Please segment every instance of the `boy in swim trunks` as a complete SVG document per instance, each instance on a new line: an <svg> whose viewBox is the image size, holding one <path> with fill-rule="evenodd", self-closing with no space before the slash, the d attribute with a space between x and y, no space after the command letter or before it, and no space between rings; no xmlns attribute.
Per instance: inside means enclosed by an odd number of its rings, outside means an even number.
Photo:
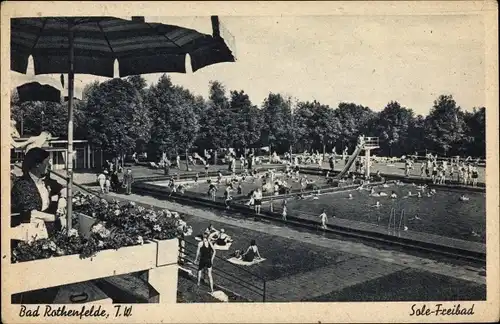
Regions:
<svg viewBox="0 0 500 324"><path fill-rule="evenodd" d="M327 218L326 211L324 208L323 210L319 217L320 217L321 223L321 228L324 230L328 229L327 228Z"/></svg>

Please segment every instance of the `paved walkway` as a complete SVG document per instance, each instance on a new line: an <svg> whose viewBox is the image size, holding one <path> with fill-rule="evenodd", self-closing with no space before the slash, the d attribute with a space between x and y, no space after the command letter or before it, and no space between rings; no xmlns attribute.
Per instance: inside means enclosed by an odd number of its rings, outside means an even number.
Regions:
<svg viewBox="0 0 500 324"><path fill-rule="evenodd" d="M126 197L127 199L157 207L168 209L191 215L212 221L220 222L239 227L281 237L293 239L298 241L348 253L367 258L390 263L399 266L413 268L460 279L480 284L486 284L486 278L480 274L485 269L478 267L467 266L466 267L433 260L407 254L402 252L389 250L373 247L360 243L327 238L323 236L299 231L286 227L272 225L254 221L221 216L209 211L197 208L182 205L173 202L161 200L147 196L142 196L133 194ZM111 193L110 196L114 196L118 198L125 198L124 196Z"/></svg>

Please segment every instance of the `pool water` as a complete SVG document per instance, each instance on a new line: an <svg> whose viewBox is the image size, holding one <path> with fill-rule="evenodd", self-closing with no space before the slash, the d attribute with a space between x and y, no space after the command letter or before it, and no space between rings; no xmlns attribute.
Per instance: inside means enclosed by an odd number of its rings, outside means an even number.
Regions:
<svg viewBox="0 0 500 324"><path fill-rule="evenodd" d="M234 189L231 193L233 197L245 197L252 191L262 186L263 179L261 177L266 173L259 173L256 179L252 177L247 177L243 181L240 175L235 177L227 176L223 176L220 184L216 184L217 178L212 176L210 180L215 183L218 189L216 196L219 197L223 197L226 186L226 181L230 181L233 177L241 181L242 190L242 194L238 195L237 192L237 184L232 185ZM200 177L196 183L194 180L182 181L175 181L176 186L182 184L187 192L192 192L202 194L208 194L209 184L206 177ZM300 185L299 181L292 179L286 179L282 173L276 173L275 179L285 180L289 186L291 186L292 190L300 190ZM324 187L327 186L325 177L313 175L307 175L307 179L311 180L320 187ZM159 182L154 182L154 185L168 187L168 181L163 181ZM264 192L264 196L275 194L273 189L268 192ZM274 188L273 184L270 188Z"/></svg>
<svg viewBox="0 0 500 324"><path fill-rule="evenodd" d="M371 197L369 190L356 190L320 195L317 200L310 198L300 200L293 198L287 201L287 213L292 216L319 221L319 216L324 208L328 217L343 218L356 221L372 223L387 227L392 207L396 213L396 225L398 227L402 211L404 210L403 224L407 226L409 230L428 233L465 240L485 243L486 229L486 208L485 193L455 191L439 189L430 198L423 194L421 198L416 197L418 187L406 184L401 186L393 185L386 187L379 186L374 188L377 193L381 191L387 193L387 197ZM469 197L469 201L459 201L459 197L464 194ZM389 196L393 190L399 197L392 200ZM410 191L414 196L406 197ZM380 207L375 207L378 200ZM352 200L347 197L352 194Z"/></svg>

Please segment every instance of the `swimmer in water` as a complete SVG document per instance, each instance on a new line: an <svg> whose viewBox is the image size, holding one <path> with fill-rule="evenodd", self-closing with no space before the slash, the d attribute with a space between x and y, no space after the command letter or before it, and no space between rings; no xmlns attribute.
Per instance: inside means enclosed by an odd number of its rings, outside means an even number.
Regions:
<svg viewBox="0 0 500 324"><path fill-rule="evenodd" d="M420 190L417 194L418 199L419 198L423 198L422 197Z"/></svg>
<svg viewBox="0 0 500 324"><path fill-rule="evenodd" d="M469 197L468 197L464 195L463 195L458 199L461 201L469 201Z"/></svg>
<svg viewBox="0 0 500 324"><path fill-rule="evenodd" d="M387 195L388 194L384 192L380 192L377 194L381 197L386 197Z"/></svg>
<svg viewBox="0 0 500 324"><path fill-rule="evenodd" d="M397 193L396 195L395 191L392 191L391 196L390 194L390 198L395 199L397 198Z"/></svg>
<svg viewBox="0 0 500 324"><path fill-rule="evenodd" d="M349 194L348 199L353 199L353 198L352 194Z"/></svg>
<svg viewBox="0 0 500 324"><path fill-rule="evenodd" d="M382 206L378 200L375 205L371 206L373 207L378 208Z"/></svg>

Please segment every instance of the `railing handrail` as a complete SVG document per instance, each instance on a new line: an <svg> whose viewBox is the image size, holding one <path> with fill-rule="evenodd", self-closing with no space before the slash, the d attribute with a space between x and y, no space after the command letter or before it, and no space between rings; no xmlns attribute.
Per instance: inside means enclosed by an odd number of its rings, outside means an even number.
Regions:
<svg viewBox="0 0 500 324"><path fill-rule="evenodd" d="M90 194L94 195L98 197L101 197L100 193L97 192L93 190L86 188L83 186L73 181L73 185L74 185L80 189ZM50 169L49 174L53 174L62 179L66 181L68 180L68 178ZM14 166L20 169L22 169L19 165L15 164L14 165Z"/></svg>
<svg viewBox="0 0 500 324"><path fill-rule="evenodd" d="M221 272L233 278L236 278L238 281L229 280L239 284L247 289L252 290L252 288L257 288L255 289L263 290L263 286L261 287L257 286L250 282L246 280L244 280L239 277L235 276L235 275L223 270L219 268L214 267L214 271L219 272ZM195 260L191 258L185 256L181 258L188 261L194 266L195 264ZM193 252L188 250L183 250L180 247L179 252L184 253L185 253L186 251L191 252ZM242 284L240 282L247 284L252 287L246 287ZM260 292L252 291L262 295L263 293L264 292Z"/></svg>
<svg viewBox="0 0 500 324"><path fill-rule="evenodd" d="M226 263L254 276L259 279L265 281L265 278L262 277L246 269L241 266L234 264L221 257L217 255L215 255L215 258L221 260ZM197 244L184 240L184 242L197 248Z"/></svg>
<svg viewBox="0 0 500 324"><path fill-rule="evenodd" d="M184 247L180 247L180 250L191 252L195 254L197 252L193 249L188 249ZM231 263L231 265L236 266L234 267L239 267L236 265ZM219 257L217 258L219 259L225 260ZM217 255L215 256L217 257Z"/></svg>

